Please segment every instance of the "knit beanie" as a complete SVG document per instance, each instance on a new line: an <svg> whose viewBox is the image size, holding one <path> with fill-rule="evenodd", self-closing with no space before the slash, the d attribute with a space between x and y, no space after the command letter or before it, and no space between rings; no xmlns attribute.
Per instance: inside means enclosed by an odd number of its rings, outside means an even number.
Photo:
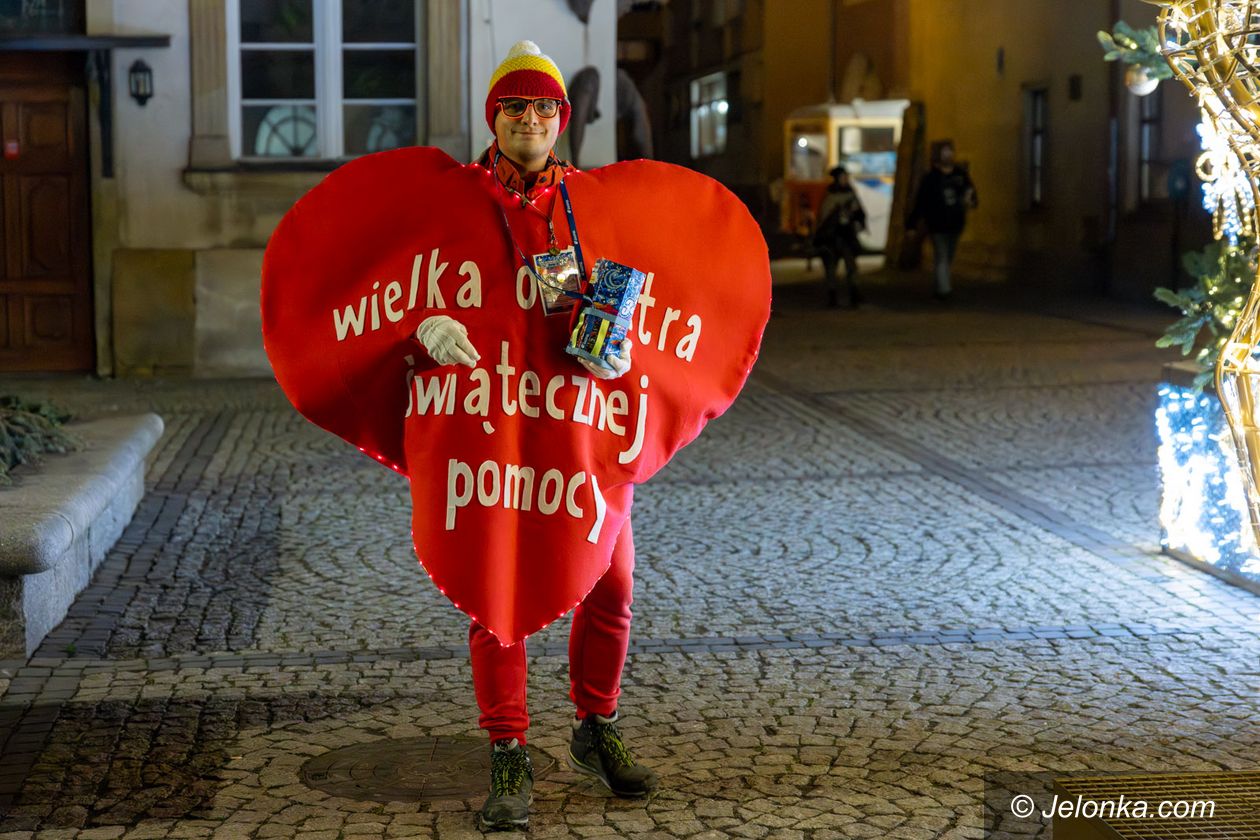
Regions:
<svg viewBox="0 0 1260 840"><path fill-rule="evenodd" d="M539 47L533 41L523 40L513 45L507 56L491 76L485 108L487 123L493 132L498 101L502 97L546 97L558 99L562 102L559 113L559 131L564 132L572 112L562 75L555 63L547 56L542 54Z"/></svg>

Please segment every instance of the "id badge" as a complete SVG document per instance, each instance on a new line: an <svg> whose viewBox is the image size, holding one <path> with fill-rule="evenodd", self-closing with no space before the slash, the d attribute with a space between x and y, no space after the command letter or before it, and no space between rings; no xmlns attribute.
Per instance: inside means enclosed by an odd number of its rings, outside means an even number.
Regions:
<svg viewBox="0 0 1260 840"><path fill-rule="evenodd" d="M581 276L574 249L570 247L553 254L549 252L533 255L535 270L541 280L539 292L546 316L572 312L579 299L563 294L563 291L576 293L580 292Z"/></svg>

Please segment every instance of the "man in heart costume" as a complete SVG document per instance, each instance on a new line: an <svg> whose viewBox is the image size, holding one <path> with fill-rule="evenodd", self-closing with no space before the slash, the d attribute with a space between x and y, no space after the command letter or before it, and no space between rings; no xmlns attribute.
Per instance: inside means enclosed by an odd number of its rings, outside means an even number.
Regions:
<svg viewBox="0 0 1260 840"><path fill-rule="evenodd" d="M516 44L491 78L485 116L497 139L475 164L460 164L435 148L410 148L370 155L345 164L299 201L275 229L264 260L262 299L264 342L279 383L300 413L411 480L413 541L424 568L443 593L472 619L469 640L475 694L491 744L491 793L477 819L484 830L527 826L533 778L526 745L526 637L571 610L570 665L574 720L569 761L622 797L644 796L656 786L656 775L630 758L616 725L621 676L628 648L634 550L629 514L635 485L650 477L733 401L750 372L769 313L770 276L765 243L743 204L717 183L682 167L636 160L582 173L554 157L553 148L571 113L560 71L531 41ZM572 321L535 264L571 252L585 282L599 257L637 268L647 274L625 343L601 365L564 353Z"/></svg>

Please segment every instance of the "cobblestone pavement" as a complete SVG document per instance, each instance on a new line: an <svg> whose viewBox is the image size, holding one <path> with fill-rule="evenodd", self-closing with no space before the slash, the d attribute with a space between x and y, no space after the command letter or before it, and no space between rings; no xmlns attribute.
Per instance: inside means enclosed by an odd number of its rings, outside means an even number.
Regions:
<svg viewBox="0 0 1260 840"><path fill-rule="evenodd" d="M979 838L986 773L1250 769L1260 746L1253 713L1260 684L1260 599L1159 555L1153 409L1162 353L1152 347L1162 314L1080 301L1019 302L990 287L964 287L951 307L928 306L925 289L873 285L860 312L818 310L819 289L785 263L762 359L740 401L636 496L636 620L622 706L636 755L662 772L663 790L648 802L620 801L560 765L537 784L532 834L539 837ZM303 782L302 764L331 750L388 739L477 737L462 618L423 576L409 545L406 482L297 417L270 382L111 381L9 377L0 391L52 397L84 415L154 408L168 424L149 469L149 491L133 523L67 617L32 658L0 673L0 838L471 837L481 793L425 802L380 802L331 794ZM532 748L562 760L568 742L564 622L531 638Z"/></svg>

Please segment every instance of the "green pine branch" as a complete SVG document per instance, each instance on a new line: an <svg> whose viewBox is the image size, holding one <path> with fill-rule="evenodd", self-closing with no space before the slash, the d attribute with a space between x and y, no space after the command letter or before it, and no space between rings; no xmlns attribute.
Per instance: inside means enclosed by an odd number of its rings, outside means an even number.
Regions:
<svg viewBox="0 0 1260 840"><path fill-rule="evenodd" d="M1220 353L1249 294L1256 277L1255 240L1241 236L1236 246L1224 241L1213 242L1201 251L1185 253L1182 259L1183 268L1196 282L1182 291L1159 287L1154 293L1156 299L1181 312L1182 317L1170 325L1156 343L1160 347L1177 347L1185 357L1192 354L1200 369L1194 383L1195 390L1200 390L1210 382Z"/></svg>
<svg viewBox="0 0 1260 840"><path fill-rule="evenodd" d="M1102 30L1097 33L1097 38L1104 52L1104 61L1119 61L1131 65L1138 65L1145 68L1149 77L1157 79L1167 79L1172 77L1172 72L1161 53L1157 30L1155 25L1138 30L1121 20L1114 24L1112 32Z"/></svg>

